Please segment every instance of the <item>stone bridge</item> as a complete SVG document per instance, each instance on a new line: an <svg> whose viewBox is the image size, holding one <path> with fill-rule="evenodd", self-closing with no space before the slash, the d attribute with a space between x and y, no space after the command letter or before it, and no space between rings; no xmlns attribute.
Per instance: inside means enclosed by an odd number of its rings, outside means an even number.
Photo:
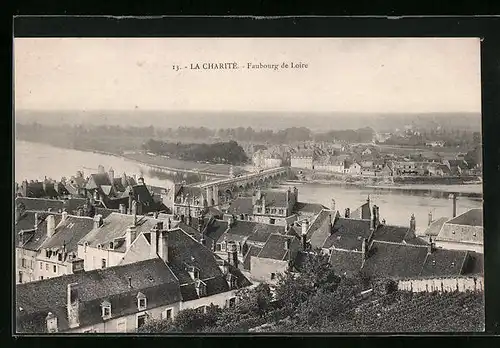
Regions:
<svg viewBox="0 0 500 348"><path fill-rule="evenodd" d="M220 200L224 197L229 198L234 198L234 193L248 190L254 188L263 187L273 182L284 180L286 179L289 172L289 167L280 167L263 170L257 173L251 173L232 178L225 178L212 181L193 184L189 186L205 189L207 201L216 206L220 204Z"/></svg>

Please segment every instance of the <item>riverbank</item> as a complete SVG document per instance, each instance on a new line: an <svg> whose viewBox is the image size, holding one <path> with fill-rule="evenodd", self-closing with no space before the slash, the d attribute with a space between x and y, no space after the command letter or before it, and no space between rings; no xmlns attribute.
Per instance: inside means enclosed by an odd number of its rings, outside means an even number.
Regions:
<svg viewBox="0 0 500 348"><path fill-rule="evenodd" d="M482 184L447 185L435 185L413 184L400 185L394 184L389 185L387 184L369 185L359 182L348 182L337 180L289 180L284 184L307 184L330 185L345 187L368 188L377 190L396 191L419 192L436 192L444 194L458 193L460 196L478 199L483 197L482 188Z"/></svg>

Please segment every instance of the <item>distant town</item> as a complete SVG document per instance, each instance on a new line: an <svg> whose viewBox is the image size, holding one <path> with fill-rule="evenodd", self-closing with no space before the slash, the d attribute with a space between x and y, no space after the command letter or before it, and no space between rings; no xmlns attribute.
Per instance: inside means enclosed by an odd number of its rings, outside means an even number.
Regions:
<svg viewBox="0 0 500 348"><path fill-rule="evenodd" d="M376 199L366 196L362 205L338 209L343 202L331 191L328 205L302 199L300 183L319 182L396 187L418 185L432 186L481 184L482 171L481 135L478 131L408 125L384 133L368 128L314 132L302 126L277 131L242 128L216 130L203 127L160 128L150 127L46 125L31 123L16 125L17 140L103 154L131 160L148 169L148 173L125 173L96 162L97 171L52 178L27 178L15 184L16 307L17 331L28 333L307 332L394 332L480 331L484 329L483 268L483 208L457 211L457 200L468 195L482 197L482 192L468 193L450 187L445 216L434 216L430 208L426 221L417 220L412 210L404 212L408 222L402 225L391 224ZM154 175L169 184L155 187L146 181ZM417 223L425 227L417 232Z"/></svg>

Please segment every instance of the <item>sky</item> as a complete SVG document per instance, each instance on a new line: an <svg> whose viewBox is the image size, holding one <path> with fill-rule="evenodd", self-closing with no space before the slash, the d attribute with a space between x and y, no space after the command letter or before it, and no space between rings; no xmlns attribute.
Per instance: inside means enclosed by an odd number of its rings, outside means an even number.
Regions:
<svg viewBox="0 0 500 348"><path fill-rule="evenodd" d="M481 103L480 86L480 40L475 38L392 38L388 39L322 38L231 39L211 38L16 38L14 42L14 89L16 109L41 110L132 110L200 111L355 112L365 113L418 112L480 112ZM172 65L189 66L193 64L212 63L233 62L246 67L248 63L259 64L303 63L308 65L308 69L251 70L244 68L236 70L174 70Z"/></svg>

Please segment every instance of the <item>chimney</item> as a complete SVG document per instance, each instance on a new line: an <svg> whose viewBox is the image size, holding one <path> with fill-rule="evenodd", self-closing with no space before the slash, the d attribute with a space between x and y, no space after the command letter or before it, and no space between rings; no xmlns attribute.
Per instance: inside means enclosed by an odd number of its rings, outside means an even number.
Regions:
<svg viewBox="0 0 500 348"><path fill-rule="evenodd" d="M125 188L128 186L128 182L126 174L127 173L123 173L121 179L122 186Z"/></svg>
<svg viewBox="0 0 500 348"><path fill-rule="evenodd" d="M94 216L93 221L93 228L96 229L97 229L103 225L103 220L102 215L98 214Z"/></svg>
<svg viewBox="0 0 500 348"><path fill-rule="evenodd" d="M169 261L169 253L168 232L166 231L160 231L158 237L158 244L157 251L158 249L158 254L162 260L166 263L170 262Z"/></svg>
<svg viewBox="0 0 500 348"><path fill-rule="evenodd" d="M145 182L143 177L140 177L138 180L137 184L140 185L145 185Z"/></svg>
<svg viewBox="0 0 500 348"><path fill-rule="evenodd" d="M128 205L128 214L132 214L133 197L133 195L132 191L129 192Z"/></svg>
<svg viewBox="0 0 500 348"><path fill-rule="evenodd" d="M98 165L98 173L100 174L104 174L105 172L104 167L102 165Z"/></svg>
<svg viewBox="0 0 500 348"><path fill-rule="evenodd" d="M363 262L367 259L368 255L368 243L366 238L365 237L362 241L361 252L362 250L362 258Z"/></svg>
<svg viewBox="0 0 500 348"><path fill-rule="evenodd" d="M433 218L432 213L432 211L429 211L428 216L428 225L429 227L432 223Z"/></svg>
<svg viewBox="0 0 500 348"><path fill-rule="evenodd" d="M237 246L235 242L229 242L227 246L228 254L228 260L229 264L237 268L238 266Z"/></svg>
<svg viewBox="0 0 500 348"><path fill-rule="evenodd" d="M456 200L457 202L457 196L454 192L452 195L453 203L453 216L451 217L455 218L457 213Z"/></svg>
<svg viewBox="0 0 500 348"><path fill-rule="evenodd" d="M331 202L331 209L334 213L336 208L336 203L335 199L332 199Z"/></svg>
<svg viewBox="0 0 500 348"><path fill-rule="evenodd" d="M301 225L302 229L302 235L306 235L309 228L309 221L310 220L306 219L304 220L303 220Z"/></svg>
<svg viewBox="0 0 500 348"><path fill-rule="evenodd" d="M67 211L63 211L62 214L62 221L66 221L66 220L68 216L68 215Z"/></svg>
<svg viewBox="0 0 500 348"><path fill-rule="evenodd" d="M285 244L284 249L288 251L289 250L290 250L291 241L290 239L286 239L285 242Z"/></svg>
<svg viewBox="0 0 500 348"><path fill-rule="evenodd" d="M131 212L133 216L133 222L134 226L137 226L137 203L134 199L132 202L132 207Z"/></svg>
<svg viewBox="0 0 500 348"><path fill-rule="evenodd" d="M119 213L122 214L126 214L127 212L126 213L126 208L125 204L120 204L119 207Z"/></svg>
<svg viewBox="0 0 500 348"><path fill-rule="evenodd" d="M152 258L156 258L156 257L158 253L158 242L159 234L161 234L161 230L159 225L157 224L151 229L150 234L150 253L149 257Z"/></svg>
<svg viewBox="0 0 500 348"><path fill-rule="evenodd" d="M74 328L79 326L79 304L78 283L71 283L67 285L67 309L68 323L70 328Z"/></svg>
<svg viewBox="0 0 500 348"><path fill-rule="evenodd" d="M187 217L187 222L186 222L188 226L191 226L192 220L190 212L189 213Z"/></svg>
<svg viewBox="0 0 500 348"><path fill-rule="evenodd" d="M128 251L130 249L131 245L135 239L136 237L136 227L134 224L133 226L129 226L126 231L125 237L126 243L126 250Z"/></svg>
<svg viewBox="0 0 500 348"><path fill-rule="evenodd" d="M54 215L48 215L46 219L47 223L47 238L51 238L55 233L55 219Z"/></svg>
<svg viewBox="0 0 500 348"><path fill-rule="evenodd" d="M228 218L228 226L231 227L234 225L234 219L233 215L229 215Z"/></svg>
<svg viewBox="0 0 500 348"><path fill-rule="evenodd" d="M111 167L108 172L109 179L111 183L112 186L114 183L114 171Z"/></svg>
<svg viewBox="0 0 500 348"><path fill-rule="evenodd" d="M375 223L376 221L376 226L377 228L380 224L380 219L379 206L375 206L376 218Z"/></svg>
<svg viewBox="0 0 500 348"><path fill-rule="evenodd" d="M169 218L168 217L167 226L167 230L170 230L172 227L171 223L171 219Z"/></svg>
<svg viewBox="0 0 500 348"><path fill-rule="evenodd" d="M429 255L432 254L432 253L435 249L435 244L432 239L432 237L430 237L429 240L429 244L427 248L427 252Z"/></svg>
<svg viewBox="0 0 500 348"><path fill-rule="evenodd" d="M198 229L201 233L203 229L203 217L200 215L198 218Z"/></svg>
<svg viewBox="0 0 500 348"><path fill-rule="evenodd" d="M410 235L411 236L415 237L416 226L416 222L414 214L412 214L410 220L410 224L409 231L408 231Z"/></svg>

